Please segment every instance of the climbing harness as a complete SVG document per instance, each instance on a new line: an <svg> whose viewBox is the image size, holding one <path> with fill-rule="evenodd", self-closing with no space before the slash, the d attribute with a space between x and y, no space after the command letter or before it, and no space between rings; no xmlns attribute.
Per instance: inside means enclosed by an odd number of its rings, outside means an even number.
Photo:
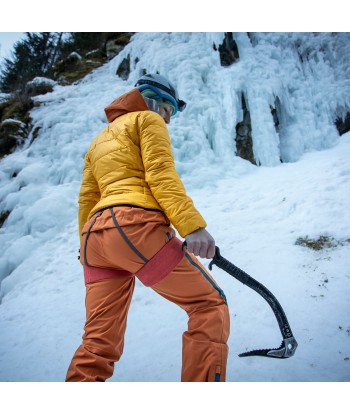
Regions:
<svg viewBox="0 0 350 415"><path fill-rule="evenodd" d="M135 274L141 282L146 286L151 286L159 282L169 274L180 263L185 254L182 248L182 242L176 237L171 238L169 233L169 240L150 260L143 256L132 243L119 224L112 208L109 208L114 224L123 239L130 248L145 263L136 273L132 273L126 270L96 267L89 265L87 259L87 243L90 232L97 218L102 215L103 210L99 211L93 219L86 233L84 243L84 251L83 256L84 260L83 267L85 284L91 283L99 280L120 277L133 277Z"/></svg>
<svg viewBox="0 0 350 415"><path fill-rule="evenodd" d="M272 309L277 320L283 339L281 345L277 348L254 350L239 354L239 357L256 356L262 356L274 358L288 358L294 355L296 349L298 344L294 337L285 313L282 307L274 295L264 286L225 258L220 255L220 250L216 245L215 250L215 255L209 265L209 269L212 270L212 266L215 265L222 269L242 283L253 289L265 299Z"/></svg>
<svg viewBox="0 0 350 415"><path fill-rule="evenodd" d="M95 267L89 265L87 259L87 241L91 230L96 220L102 213L102 211L98 212L90 224L86 234L84 244L83 263L85 284L104 279L119 277L131 277L136 275L145 286L151 286L159 282L169 274L179 263L185 255L184 248L187 246L186 241L182 242L176 237L171 238L169 234L169 240L150 260L143 256L131 242L118 223L112 208L109 208L114 223L121 236L129 247L140 258L144 261L144 265L135 273L123 270ZM283 338L281 345L277 348L254 350L239 354L240 357L255 356L262 356L274 358L288 358L294 355L296 349L298 344L294 337L290 326L284 311L282 307L276 298L266 287L230 262L220 254L220 250L216 245L215 250L215 255L209 265L209 271L215 265L222 269L242 283L254 290L266 300L272 309L276 318Z"/></svg>

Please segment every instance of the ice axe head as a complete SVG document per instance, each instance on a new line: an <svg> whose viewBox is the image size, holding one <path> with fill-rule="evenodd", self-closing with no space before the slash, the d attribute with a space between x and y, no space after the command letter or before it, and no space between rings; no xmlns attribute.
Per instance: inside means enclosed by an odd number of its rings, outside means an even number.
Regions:
<svg viewBox="0 0 350 415"><path fill-rule="evenodd" d="M281 344L279 348L272 349L268 349L254 350L247 352L239 354L239 357L258 356L262 356L274 358L288 358L294 355L296 349L298 344L294 337L283 339Z"/></svg>

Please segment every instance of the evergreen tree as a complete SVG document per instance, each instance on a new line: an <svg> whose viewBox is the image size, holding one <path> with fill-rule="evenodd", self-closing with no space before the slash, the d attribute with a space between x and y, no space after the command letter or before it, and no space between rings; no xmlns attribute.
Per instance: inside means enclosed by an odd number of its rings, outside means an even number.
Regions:
<svg viewBox="0 0 350 415"><path fill-rule="evenodd" d="M54 77L53 69L56 62L65 58L74 51L84 56L87 52L98 49L104 55L107 40L112 37L117 33L103 32L66 32L63 37L63 32L26 32L25 38L17 42L14 46L11 58L4 59L2 68L0 68L0 91L8 93L16 92L22 95L25 95L26 84L37 76L41 76ZM125 44L129 41L129 36L121 36L120 43L125 39Z"/></svg>
<svg viewBox="0 0 350 415"><path fill-rule="evenodd" d="M62 34L53 32L45 32L35 33L27 32L24 40L19 41L14 45L14 49L12 53L12 58L6 58L0 76L0 89L4 92L23 91L27 83L35 77L48 75L56 57Z"/></svg>
<svg viewBox="0 0 350 415"><path fill-rule="evenodd" d="M79 53L84 54L89 51L97 49L103 48L105 41L105 34L102 32L71 32L71 40L73 45L73 49Z"/></svg>

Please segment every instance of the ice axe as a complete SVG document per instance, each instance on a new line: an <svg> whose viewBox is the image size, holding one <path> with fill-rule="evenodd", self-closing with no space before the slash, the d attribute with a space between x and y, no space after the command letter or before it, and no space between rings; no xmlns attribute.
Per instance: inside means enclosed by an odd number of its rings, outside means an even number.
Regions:
<svg viewBox="0 0 350 415"><path fill-rule="evenodd" d="M222 269L242 283L254 290L266 300L272 309L277 320L283 339L281 345L277 348L254 350L239 354L239 357L256 356L262 356L274 358L288 358L294 355L296 349L298 344L294 337L286 316L284 311L280 304L273 294L263 285L223 257L220 255L220 250L216 245L215 250L215 255L209 265L209 269L212 270L212 266L215 265Z"/></svg>

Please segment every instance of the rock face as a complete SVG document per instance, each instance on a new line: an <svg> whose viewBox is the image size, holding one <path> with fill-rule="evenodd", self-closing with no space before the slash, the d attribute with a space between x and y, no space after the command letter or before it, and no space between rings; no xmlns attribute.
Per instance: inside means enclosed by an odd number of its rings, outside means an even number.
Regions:
<svg viewBox="0 0 350 415"><path fill-rule="evenodd" d="M93 70L105 63L107 58L102 54L98 55L96 52L94 59L90 56L84 57L73 51L69 56L55 63L53 69L54 73L54 77L60 85L68 85L78 81Z"/></svg>
<svg viewBox="0 0 350 415"><path fill-rule="evenodd" d="M27 94L30 96L42 95L48 93L48 92L52 92L54 87L57 83L51 79L43 77L37 77L32 80L32 81L27 83L26 90Z"/></svg>
<svg viewBox="0 0 350 415"><path fill-rule="evenodd" d="M1 158L15 150L17 146L22 144L27 136L30 128L30 121L29 112L32 107L33 109L33 102L27 95L24 99L22 95L12 96L10 93L6 98L0 102L0 158Z"/></svg>
<svg viewBox="0 0 350 415"><path fill-rule="evenodd" d="M108 37L105 48L106 50L106 55L108 60L112 59L114 57L119 54L130 41L131 37L134 33L135 32L120 32L122 33L117 33L112 36Z"/></svg>
<svg viewBox="0 0 350 415"><path fill-rule="evenodd" d="M22 144L28 135L32 127L30 121L29 111L34 107L32 97L52 92L56 84L67 85L77 82L93 70L99 67L120 53L129 42L134 32L117 32L113 33L105 33L100 46L96 49L82 53L72 52L67 57L56 62L53 66L51 75L53 79L42 77L37 77L27 83L25 90L20 93L9 94L5 99L3 93L0 97L0 158L10 153L15 150L17 146ZM130 72L130 57L128 56L121 64L117 71L117 75L126 81ZM34 140L39 131L32 131L32 136Z"/></svg>
<svg viewBox="0 0 350 415"><path fill-rule="evenodd" d="M126 59L125 57L119 66L116 72L117 76L118 76L124 80L127 80L129 76L130 72L130 55L128 55Z"/></svg>
<svg viewBox="0 0 350 415"><path fill-rule="evenodd" d="M27 134L27 128L26 124L18 120L14 119L6 119L0 123L0 158L7 154L11 152L19 145L23 143Z"/></svg>
<svg viewBox="0 0 350 415"><path fill-rule="evenodd" d="M237 45L234 39L233 38L232 32L227 32L226 34L225 32L225 37L223 43L219 46L219 50L221 65L224 66L229 66L231 65L239 59L239 54Z"/></svg>
<svg viewBox="0 0 350 415"><path fill-rule="evenodd" d="M93 70L97 68L113 58L120 53L129 42L134 32L117 32L113 33L105 33L104 35L105 41L96 49L80 54L76 52L72 52L69 56L55 63L53 70L54 74L54 78L60 85L68 85L78 81ZM120 70L122 74L122 79L128 79L125 78L127 70L127 62L124 62Z"/></svg>
<svg viewBox="0 0 350 415"><path fill-rule="evenodd" d="M350 131L350 112L348 112L344 118L338 118L335 123L335 124L340 135L342 135L349 131Z"/></svg>
<svg viewBox="0 0 350 415"><path fill-rule="evenodd" d="M253 151L252 134L251 119L249 111L247 107L244 95L242 95L242 100L243 120L236 125L236 153L238 156L251 162L254 164L256 164Z"/></svg>
<svg viewBox="0 0 350 415"><path fill-rule="evenodd" d="M10 214L10 211L6 210L7 211L0 212L0 229Z"/></svg>
<svg viewBox="0 0 350 415"><path fill-rule="evenodd" d="M235 139L236 145L236 155L251 162L251 163L256 164L254 157L253 149L252 134L251 119L244 95L242 94L241 102L242 101L243 120L236 125L236 135ZM225 67L230 66L239 60L239 53L237 45L233 37L232 32L226 32L223 42L218 49L219 52L221 65Z"/></svg>

